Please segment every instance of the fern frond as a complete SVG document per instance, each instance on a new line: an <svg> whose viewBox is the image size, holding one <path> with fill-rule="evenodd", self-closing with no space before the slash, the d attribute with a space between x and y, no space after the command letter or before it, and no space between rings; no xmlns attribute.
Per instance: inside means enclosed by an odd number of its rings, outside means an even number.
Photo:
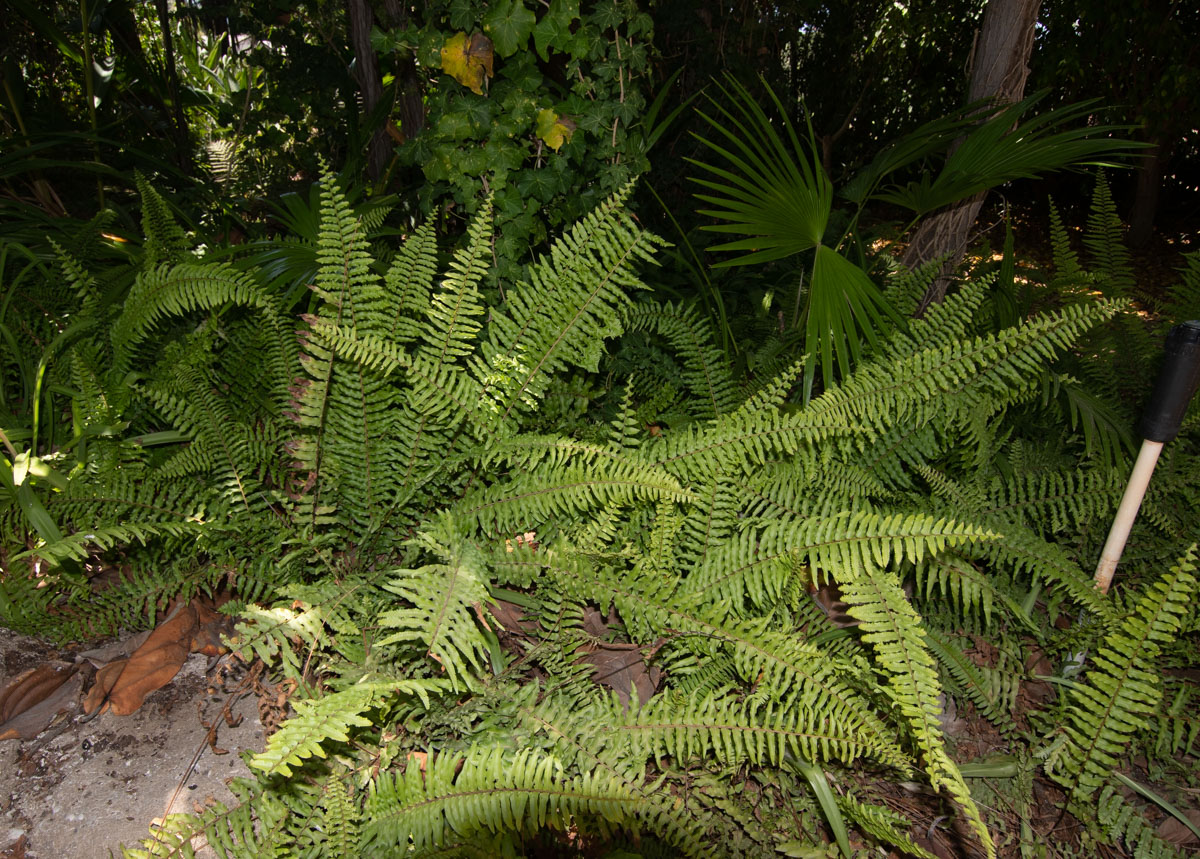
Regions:
<svg viewBox="0 0 1200 859"><path fill-rule="evenodd" d="M927 630L926 645L981 714L1004 735L1013 735L1016 731L1016 726L1011 714L1014 708L1022 677L1016 670L1004 673L989 671L973 662L951 638L931 630ZM994 679L999 673L998 682L989 679L989 673Z"/></svg>
<svg viewBox="0 0 1200 859"><path fill-rule="evenodd" d="M612 504L630 504L636 501L671 501L684 504L695 497L664 469L641 463L631 457L614 455L610 458L594 460L588 467L570 466L564 468L542 467L485 488L468 493L453 509L456 516L476 521L480 528L489 533L506 533L533 528L553 519L602 508Z"/></svg>
<svg viewBox="0 0 1200 859"><path fill-rule="evenodd" d="M975 612L981 613L985 626L991 626L993 610L998 602L1007 609L1007 615L1025 623L1030 623L1020 605L1007 593L997 585L994 577L979 569L957 551L946 551L913 566L915 581L918 593L926 600L948 600L959 615L968 615Z"/></svg>
<svg viewBox="0 0 1200 859"><path fill-rule="evenodd" d="M841 386L828 390L801 413L814 423L833 421L844 426L871 426L881 433L901 421L928 420L937 408L946 409L946 395L970 391L989 400L994 411L1039 379L1044 364L1066 348L1088 329L1112 315L1117 308L1112 303L1072 306L1018 326L943 347L921 351L910 356L865 364Z"/></svg>
<svg viewBox="0 0 1200 859"><path fill-rule="evenodd" d="M535 554L519 550L493 562L497 576L515 583L548 576L564 593L602 606L615 605L627 627L646 630L638 639L648 644L660 636L694 638L728 648L743 682L758 684L778 694L790 693L792 706L814 708L824 713L829 725L842 733L839 742L830 741L830 752L869 756L907 772L910 765L894 736L873 713L871 706L838 677L837 665L823 649L799 640L793 633L774 631L763 621L729 619L727 606L699 606L690 610L681 607L672 587L656 584L652 577L638 581L636 588L626 579L610 574L574 553L541 549Z"/></svg>
<svg viewBox="0 0 1200 859"><path fill-rule="evenodd" d="M933 659L925 645L921 620L906 599L898 577L882 569L869 559L859 557L850 563L839 565L837 573L843 599L848 605L848 613L859 621L864 638L875 650L875 669L887 678L889 695L905 719L924 758L924 768L935 790L946 789L963 811L989 857L995 857L995 845L957 766L946 751L940 723L942 708L940 703L941 689ZM875 560L884 564L888 560L884 557Z"/></svg>
<svg viewBox="0 0 1200 859"><path fill-rule="evenodd" d="M135 171L135 183L142 201L142 226L144 235L142 267L143 271L150 271L165 263L170 264L180 263L190 256L190 247L186 236L175 220L175 216L160 193L148 183L140 171Z"/></svg>
<svg viewBox="0 0 1200 859"><path fill-rule="evenodd" d="M1050 237L1055 273L1054 282L1059 283L1070 283L1077 282L1083 273L1077 253L1073 248L1069 236L1057 207L1051 198L1049 203Z"/></svg>
<svg viewBox="0 0 1200 859"><path fill-rule="evenodd" d="M376 851L395 850L424 855L459 838L505 831L530 834L547 827L564 830L575 823L605 834L621 826L639 828L638 813L648 804L619 779L602 770L573 776L563 773L559 760L531 749L514 753L495 747L474 747L463 753L430 753L420 768L411 759L402 774L383 773L372 783L365 809L362 834L366 849Z"/></svg>
<svg viewBox="0 0 1200 859"><path fill-rule="evenodd" d="M411 343L419 337L421 324L428 316L436 272L437 245L434 225L432 221L422 225L407 238L389 268L385 277L387 301L379 308L379 317L392 322L381 333L383 337L400 344Z"/></svg>
<svg viewBox="0 0 1200 859"><path fill-rule="evenodd" d="M917 845L907 833L912 827L912 822L887 806L870 803L864 803L851 794L835 794L837 805L848 821L881 843L899 848L903 854L921 859L934 859L934 854Z"/></svg>
<svg viewBox="0 0 1200 859"><path fill-rule="evenodd" d="M168 316L179 316L202 310L215 310L231 305L249 308L258 312L263 322L274 330L277 336L271 339L275 348L285 353L290 349L290 338L284 335L282 321L270 297L251 275L221 263L194 264L182 263L174 266L161 266L138 275L111 330L114 364L117 370L127 370L133 352L144 339L152 327Z"/></svg>
<svg viewBox="0 0 1200 859"><path fill-rule="evenodd" d="M295 796L284 797L245 779L236 779L229 785L235 797L233 804L217 802L198 815L172 814L151 829L152 836L144 840L140 849L123 848L123 856L130 859L195 859L198 851L192 844L196 839L223 859L239 859L246 856L271 855L274 851L272 844L280 839L297 804Z"/></svg>
<svg viewBox="0 0 1200 859"><path fill-rule="evenodd" d="M480 386L466 374L450 365L430 358L427 352L420 351L413 355L380 337L370 334L358 334L323 319L314 317L307 320L311 329L310 350L318 343L326 347L329 352L385 378L397 370L403 370L412 386L412 407L444 424L454 425L458 421L451 414L464 416L477 409Z"/></svg>
<svg viewBox="0 0 1200 859"><path fill-rule="evenodd" d="M474 352L476 339L483 325L482 320L486 312L478 287L487 272L491 254L492 220L492 204L490 196L482 205L468 227L466 244L456 252L450 265L450 271L429 300L426 323L420 328L421 354L437 365L448 365Z"/></svg>
<svg viewBox="0 0 1200 859"><path fill-rule="evenodd" d="M786 571L779 563L807 558L813 566L838 579L839 571L868 563L886 565L893 556L918 561L949 546L969 540L988 539L994 535L981 528L919 514L885 516L866 512L770 523L759 531L745 530L715 548L696 571L682 585L680 594L697 603L714 599L731 600L735 606L745 597L760 607L778 598Z"/></svg>
<svg viewBox="0 0 1200 859"><path fill-rule="evenodd" d="M679 305L644 302L634 306L626 315L630 330L656 331L669 342L683 363L682 379L694 396L693 404L700 419L716 419L734 410L739 397L734 381L730 374L724 354L714 343L711 328L693 305Z"/></svg>
<svg viewBox="0 0 1200 859"><path fill-rule="evenodd" d="M1171 844L1163 839L1145 817L1143 811L1110 785L1105 787L1098 798L1096 818L1104 834L1111 844L1123 844L1133 859L1180 859L1183 855Z"/></svg>
<svg viewBox="0 0 1200 859"><path fill-rule="evenodd" d="M475 377L483 384L488 413L498 418L502 429L520 411L533 407L543 395L548 376L571 366L596 371L605 340L621 333L620 317L630 303L629 292L646 288L633 272L636 265L654 263L651 251L663 241L638 227L622 206L633 188L627 186L601 204L551 245L549 253L529 266L528 281L509 291L506 303L494 311L490 320L488 336L472 365Z"/></svg>
<svg viewBox="0 0 1200 859"><path fill-rule="evenodd" d="M1125 475L1115 469L1093 468L1066 472L1045 472L1030 474L1019 474L1008 480L994 479L989 488L989 497L979 512L983 515L1012 520L1022 523L1038 523L1041 533L1078 533L1094 522L1106 522L1115 510L1125 487Z"/></svg>
<svg viewBox="0 0 1200 859"><path fill-rule="evenodd" d="M1028 528L999 517L979 519L997 535L997 539L973 545L964 550L965 554L1016 574L1029 573L1035 582L1043 581L1059 594L1064 595L1096 617L1107 618L1112 614L1111 603L1095 589L1092 579L1064 549Z"/></svg>
<svg viewBox="0 0 1200 859"><path fill-rule="evenodd" d="M1183 755L1192 754L1200 737L1200 697L1194 685L1180 684L1177 689L1166 688L1170 703L1152 716L1151 737L1144 743L1150 754L1159 759L1175 759Z"/></svg>
<svg viewBox="0 0 1200 859"><path fill-rule="evenodd" d="M1168 573L1148 587L1131 612L1104 640L1084 681L1068 691L1068 710L1061 744L1047 763L1047 772L1066 789L1074 801L1083 802L1107 781L1135 734L1145 729L1161 701L1163 691L1153 663L1163 646L1173 640L1198 586L1194 574L1195 544Z"/></svg>
<svg viewBox="0 0 1200 859"><path fill-rule="evenodd" d="M482 553L458 534L452 521L443 517L419 534L414 542L442 558L444 562L412 570L400 570L404 576L385 585L386 589L399 596L413 607L385 611L378 619L379 626L400 629L378 642L379 648L400 641L418 641L425 647L427 654L441 666L455 689L473 686L471 678L483 673L488 645L476 621L483 622L482 605L490 599L487 590L488 575Z"/></svg>
<svg viewBox="0 0 1200 859"><path fill-rule="evenodd" d="M340 309L357 288L374 285L378 280L365 231L355 215L335 177L327 174L319 181L321 219L318 234L318 269L313 287L327 302ZM351 317L345 321L353 325L355 320Z"/></svg>
<svg viewBox="0 0 1200 859"><path fill-rule="evenodd" d="M629 707L622 719L616 711L609 716L617 721L617 731L629 744L628 754L645 761L668 756L678 762L715 760L725 764L781 765L789 754L808 760L853 760L864 750L848 740L843 731L831 725L819 710L793 702L786 693L778 699L754 696L740 700L725 690L718 690L703 696L694 696L682 701L669 697L658 697L638 708Z"/></svg>
<svg viewBox="0 0 1200 859"><path fill-rule="evenodd" d="M1098 171L1083 241L1089 253L1092 269L1100 289L1107 298L1126 297L1135 285L1130 256L1123 242L1122 227L1106 178L1102 172Z"/></svg>
<svg viewBox="0 0 1200 859"><path fill-rule="evenodd" d="M277 731L268 738L267 748L250 759L249 765L267 776L277 773L285 777L291 777L293 767L299 767L305 759L315 756L323 758L327 756L322 744L329 740L348 742L350 728L371 726L371 721L361 714L371 706L378 688L366 685L353 687L315 699L292 701L297 714L283 723Z"/></svg>

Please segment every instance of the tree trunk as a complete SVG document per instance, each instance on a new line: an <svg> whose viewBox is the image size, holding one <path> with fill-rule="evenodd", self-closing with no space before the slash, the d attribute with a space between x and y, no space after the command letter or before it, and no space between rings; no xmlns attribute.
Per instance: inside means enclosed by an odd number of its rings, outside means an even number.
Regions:
<svg viewBox="0 0 1200 859"><path fill-rule="evenodd" d="M350 37L356 60L355 65L356 77L363 99L364 114L370 118L382 97L382 86L377 59L370 41L370 34L373 24L373 14L367 0L347 0L347 7ZM368 176L374 182L382 176L391 152L391 147L384 123L373 131L368 147Z"/></svg>
<svg viewBox="0 0 1200 859"><path fill-rule="evenodd" d="M164 48L164 73L173 114L172 135L176 150L176 158L178 165L183 172L191 175L192 157L189 128L182 106L181 93L170 21L169 9L167 0L156 0L156 7Z"/></svg>
<svg viewBox="0 0 1200 859"><path fill-rule="evenodd" d="M396 72L398 80L394 108L399 117L400 138L404 140L411 139L423 129L425 120L424 93L423 85L414 59L410 56L399 62ZM384 7L390 27L399 28L407 25L409 17L408 7L399 0L384 0Z"/></svg>
<svg viewBox="0 0 1200 859"><path fill-rule="evenodd" d="M1137 175L1134 201L1130 216L1130 226L1129 241L1131 248L1136 251L1144 250L1149 243L1153 233L1155 216L1157 211L1165 156L1161 144L1156 142L1142 156Z"/></svg>
<svg viewBox="0 0 1200 859"><path fill-rule="evenodd" d="M974 47L968 98L968 104L989 97L1001 103L1014 103L1022 98L1029 71L1028 62L1031 55L1040 0L988 0L981 28ZM943 300L955 269L966 249L970 230L976 219L986 196L985 191L931 215L921 222L904 257L904 264L913 269L937 257L947 257L939 275L918 306L917 315L921 315L930 304Z"/></svg>

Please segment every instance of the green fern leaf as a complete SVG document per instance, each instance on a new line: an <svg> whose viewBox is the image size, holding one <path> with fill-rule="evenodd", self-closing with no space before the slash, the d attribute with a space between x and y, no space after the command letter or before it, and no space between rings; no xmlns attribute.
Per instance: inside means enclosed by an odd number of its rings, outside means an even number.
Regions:
<svg viewBox="0 0 1200 859"><path fill-rule="evenodd" d="M1066 789L1074 801L1083 802L1107 781L1136 732L1145 730L1162 697L1161 681L1152 666L1162 647L1173 640L1195 594L1198 582L1193 574L1196 551L1194 544L1177 565L1147 588L1130 613L1104 640L1083 683L1076 685L1068 692L1068 712L1062 743L1047 762L1047 772Z"/></svg>
<svg viewBox="0 0 1200 859"><path fill-rule="evenodd" d="M490 599L487 590L488 575L482 553L456 533L455 527L449 519L441 518L417 537L415 543L441 557L444 563L430 565L414 570L402 570L404 577L392 581L384 587L413 606L384 612L377 621L382 627L400 629L379 642L380 648L398 641L419 641L426 649L426 653L440 665L455 689L473 686L471 677L480 675L485 667L488 644L476 622L477 612L481 619L482 605Z"/></svg>
<svg viewBox="0 0 1200 859"><path fill-rule="evenodd" d="M368 685L354 687L313 700L294 700L296 715L284 723L268 740L266 750L250 758L249 765L267 776L277 773L285 777L291 777L294 767L300 766L306 758L327 756L322 744L329 740L348 742L350 728L371 726L371 721L361 714L373 704L377 688Z"/></svg>

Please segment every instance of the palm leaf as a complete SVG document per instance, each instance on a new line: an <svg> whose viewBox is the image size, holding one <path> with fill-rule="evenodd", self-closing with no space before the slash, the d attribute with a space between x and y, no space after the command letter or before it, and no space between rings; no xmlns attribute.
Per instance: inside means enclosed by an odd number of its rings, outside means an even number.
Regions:
<svg viewBox="0 0 1200 859"><path fill-rule="evenodd" d="M811 127L804 147L774 92L767 90L781 116L787 141L744 86L729 80L730 89L717 85L733 107L732 111L714 100L717 118L700 111L701 117L727 141L727 146L702 137L698 140L733 166L733 171L691 158L690 162L724 181L693 178L695 182L715 194L697 194L697 198L718 208L699 210L726 223L706 226L707 230L750 237L717 245L711 249L724 251L751 250L748 254L716 264L720 266L744 265L778 259L812 248L821 242L827 226L833 200L833 188L817 156Z"/></svg>

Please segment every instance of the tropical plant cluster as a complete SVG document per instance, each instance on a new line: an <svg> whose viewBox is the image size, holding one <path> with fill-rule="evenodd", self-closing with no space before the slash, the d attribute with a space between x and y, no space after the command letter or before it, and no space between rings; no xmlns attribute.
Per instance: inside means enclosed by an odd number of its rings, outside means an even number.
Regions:
<svg viewBox="0 0 1200 859"><path fill-rule="evenodd" d="M772 373L737 376L696 308L654 299L647 289L662 242L629 218L626 187L561 235L497 301L487 298L493 211L485 196L461 247L444 257L430 224L414 229L384 263L333 177L322 182L314 306L299 329L260 280L225 262L198 258L155 190L143 184L146 240L134 266L88 266L88 234L60 251L54 272L14 256L9 296L35 290L48 303L29 314L10 301L5 332L25 326L43 354L5 353L5 402L33 404L27 426L6 425L4 624L73 641L149 622L172 596L229 590L239 629L231 644L243 659L262 659L295 685L291 717L249 761L257 776L237 786L238 803L168 820L134 855L190 855L197 833L226 855L522 854L548 843L645 855L815 855L876 845L924 856L911 819L890 807L878 784L917 781L960 822L961 851L1036 850L1026 818L1035 772L1061 787L1064 810L1085 823L1079 850L1120 842L1139 855L1173 855L1116 778L1136 753L1166 769L1195 750L1194 686L1182 675L1195 634L1194 417L1164 465L1113 596L1094 591L1087 571L1124 482L1121 400L1060 393L1115 371L1105 353L1150 361L1155 333L1126 308L1129 273L1103 189L1095 202L1088 267L1056 225L1058 260L1047 302L1001 271L974 278L924 317L890 329L850 372L804 401L805 356ZM1032 652L1060 663L1086 651L1088 663L1038 709L1019 704ZM961 760L948 727L951 707L989 722L1000 740L987 760ZM882 298L907 318L933 273L892 276ZM127 568L117 585L93 588L88 571L115 560ZM1195 266L1177 294L1192 302L1200 292ZM580 381L603 376L604 386L579 397Z"/></svg>
<svg viewBox="0 0 1200 859"><path fill-rule="evenodd" d="M227 802L161 821L127 856L193 856L202 843L227 856L1183 856L1162 825L1194 827L1200 691L1197 687L1200 419L1194 406L1163 454L1110 593L1096 591L1091 576L1136 451L1138 416L1171 324L1200 317L1200 257L1192 253L1167 288L1141 288L1104 169L1143 152L1090 101L1036 112L1047 92L1007 106L960 103L940 85L881 100L872 68L950 62L930 49L970 41L918 4L861 3L846 24L789 4L741 4L749 23L729 39L710 3L663 36L674 3L489 0L348 4L234 3L156 4L154 17L121 0L70 7L13 0L26 16L12 32L23 74L5 58L1 118L15 143L0 158L0 626L73 645L154 625L179 601L212 596L235 625L225 659L271 672L289 710ZM942 259L909 270L894 253L919 219L992 187L1074 167L1095 185L1081 223L1044 201L1050 261L1030 268L1006 211L1002 239L978 241L941 299ZM855 91L840 132L830 104L828 52L850 45ZM769 57L764 96L743 80L706 73ZM135 124L164 146L146 152L123 137ZM974 21L980 4L953 3L956 16Z"/></svg>

